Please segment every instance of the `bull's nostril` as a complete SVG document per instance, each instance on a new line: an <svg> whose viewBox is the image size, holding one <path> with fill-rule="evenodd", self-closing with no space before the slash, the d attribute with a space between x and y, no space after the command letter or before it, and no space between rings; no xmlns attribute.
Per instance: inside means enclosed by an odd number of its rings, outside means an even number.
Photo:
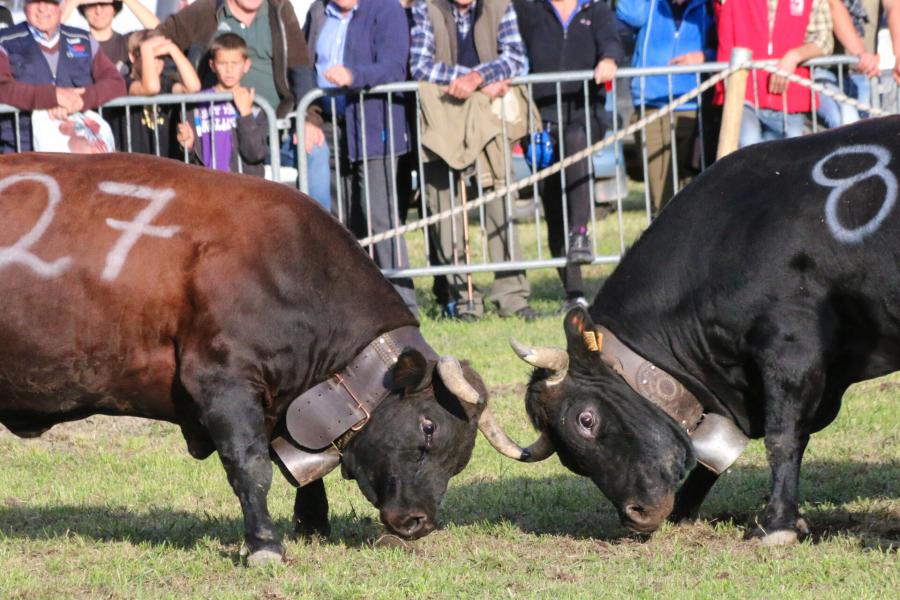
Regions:
<svg viewBox="0 0 900 600"><path fill-rule="evenodd" d="M638 504L630 504L625 507L625 513L628 518L635 523L640 524L645 523L648 519L645 508Z"/></svg>

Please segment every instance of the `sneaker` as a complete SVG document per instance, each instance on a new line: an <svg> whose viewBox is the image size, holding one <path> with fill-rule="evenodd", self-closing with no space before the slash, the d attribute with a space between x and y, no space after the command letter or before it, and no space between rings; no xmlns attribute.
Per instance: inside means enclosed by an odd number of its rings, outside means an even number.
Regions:
<svg viewBox="0 0 900 600"><path fill-rule="evenodd" d="M565 313L577 307L582 307L580 308L586 309L589 307L589 303L584 296L578 296L574 297L568 298L564 302L562 311Z"/></svg>
<svg viewBox="0 0 900 600"><path fill-rule="evenodd" d="M573 265L590 264L594 258L590 236L586 231L581 232L573 230L569 236L569 248L566 257L568 264Z"/></svg>
<svg viewBox="0 0 900 600"><path fill-rule="evenodd" d="M530 306L531 305L526 305L526 306L520 309L515 312L515 316L527 322L531 322L537 319L541 315Z"/></svg>

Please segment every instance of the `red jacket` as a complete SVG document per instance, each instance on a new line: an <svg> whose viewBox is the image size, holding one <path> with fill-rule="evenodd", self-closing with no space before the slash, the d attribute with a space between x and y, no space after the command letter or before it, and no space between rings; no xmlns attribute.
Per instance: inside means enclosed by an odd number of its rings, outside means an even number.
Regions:
<svg viewBox="0 0 900 600"><path fill-rule="evenodd" d="M733 48L744 47L752 51L754 61L782 57L791 49L803 45L813 0L779 0L771 38L769 33L767 0L716 0L718 18L718 43L717 60L728 62ZM782 95L774 95L768 92L769 71L757 70L747 83L746 100L750 103L766 109L782 110L785 104ZM810 90L792 82L786 93L787 113L811 112L812 97ZM724 88L719 84L714 102L721 104L724 99ZM809 79L810 73L808 67L799 67L794 72L800 76Z"/></svg>

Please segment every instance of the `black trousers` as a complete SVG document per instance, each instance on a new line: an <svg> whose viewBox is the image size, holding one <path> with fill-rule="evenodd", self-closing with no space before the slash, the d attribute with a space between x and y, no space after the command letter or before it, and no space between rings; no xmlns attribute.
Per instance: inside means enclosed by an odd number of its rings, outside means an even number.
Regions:
<svg viewBox="0 0 900 600"><path fill-rule="evenodd" d="M566 239L570 231L587 227L590 217L590 175L588 158L575 163L564 169L566 181L566 202L564 207L561 173L557 173L543 180L539 188L548 229L549 247L553 257L566 256ZM567 157L586 148L588 143L585 125L580 122L566 123L563 128L563 147ZM569 298L585 295L580 265L568 265L557 270ZM551 133L556 142L555 149L557 158L561 158L559 144L559 129L557 124L551 124ZM592 132L598 140L604 132ZM564 212L567 218L568 230L565 226Z"/></svg>

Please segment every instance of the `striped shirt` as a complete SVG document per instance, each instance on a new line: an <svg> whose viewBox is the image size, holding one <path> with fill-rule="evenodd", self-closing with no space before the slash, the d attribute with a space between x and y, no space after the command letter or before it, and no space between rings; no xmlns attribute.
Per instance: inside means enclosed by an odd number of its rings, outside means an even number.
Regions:
<svg viewBox="0 0 900 600"><path fill-rule="evenodd" d="M418 0L412 9L413 25L411 32L410 67L412 79L445 85L473 70L481 74L485 85L523 75L527 72L527 65L524 44L520 34L515 12L512 3L508 5L500 22L497 39L498 58L490 62L482 63L471 69L462 65L452 65L435 61L435 42L433 25L430 20L426 0ZM451 7L459 34L465 36L471 32L476 3L481 0L475 0L465 12L458 11L455 4Z"/></svg>

